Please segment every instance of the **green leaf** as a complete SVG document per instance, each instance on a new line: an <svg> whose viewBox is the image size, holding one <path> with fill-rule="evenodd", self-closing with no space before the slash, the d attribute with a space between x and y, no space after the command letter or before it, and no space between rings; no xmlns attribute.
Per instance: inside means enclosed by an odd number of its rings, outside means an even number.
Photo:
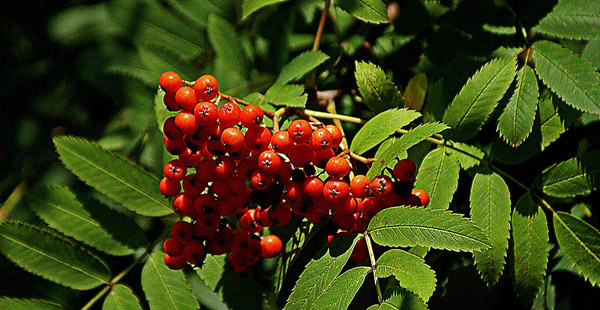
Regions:
<svg viewBox="0 0 600 310"><path fill-rule="evenodd" d="M487 249L490 245L487 237L481 229L473 221L458 214L443 210L427 208L399 206L385 209L376 214L369 224L367 230L371 235L373 240L377 243L384 246L403 247L421 246L447 250L472 252Z"/></svg>
<svg viewBox="0 0 600 310"><path fill-rule="evenodd" d="M593 285L597 286L600 282L600 231L584 221L564 212L555 212L553 216L553 223L555 234L558 244L565 255L575 266L576 270Z"/></svg>
<svg viewBox="0 0 600 310"><path fill-rule="evenodd" d="M399 137L393 136L380 143L377 149L374 158L378 159L377 162L373 163L367 172L366 176L371 180L378 175L388 167L393 169L393 165L397 162L394 158L403 159L408 157L408 152L398 152L393 150L392 148ZM386 157L384 159L384 153Z"/></svg>
<svg viewBox="0 0 600 310"><path fill-rule="evenodd" d="M356 67L355 76L358 89L365 103L373 112L378 113L390 108L397 108L402 99L402 96L394 83L389 80L383 70L373 63L359 62L354 63Z"/></svg>
<svg viewBox="0 0 600 310"><path fill-rule="evenodd" d="M517 85L515 90L503 112L498 119L497 129L506 142L513 146L518 146L528 137L532 130L536 115L537 103L539 94L537 80L533 69L526 64L517 75Z"/></svg>
<svg viewBox="0 0 600 310"><path fill-rule="evenodd" d="M142 308L140 302L138 298L128 286L121 284L117 284L112 287L111 291L105 300L102 309L105 310L141 310Z"/></svg>
<svg viewBox="0 0 600 310"><path fill-rule="evenodd" d="M417 174L415 182L415 188L424 189L429 194L430 198L428 208L444 210L448 209L458 185L460 167L456 157L446 154L446 148L442 147L433 150L426 155L422 162Z"/></svg>
<svg viewBox="0 0 600 310"><path fill-rule="evenodd" d="M37 299L25 299L6 297L0 297L0 309L21 310L58 310L65 309L61 305L48 301Z"/></svg>
<svg viewBox="0 0 600 310"><path fill-rule="evenodd" d="M93 142L80 138L65 136L54 138L54 143L64 165L82 180L99 191L136 213L147 216L165 216L173 212L169 203L160 193L158 189L159 179L130 161L116 154L106 151Z"/></svg>
<svg viewBox="0 0 600 310"><path fill-rule="evenodd" d="M26 198L32 210L51 227L66 235L106 253L119 256L133 254L137 248L143 247L147 242L144 233L135 222L129 220L121 214L105 207L94 204L83 205L69 188L60 186L50 186L31 189L28 193Z"/></svg>
<svg viewBox="0 0 600 310"><path fill-rule="evenodd" d="M410 130L397 139L393 139L392 144L381 153L376 155L377 161L372 166L374 172L368 171L375 176L381 173L386 166L389 166L393 159L404 153L413 146L423 141L433 135L439 133L448 128L445 124L434 122L422 124Z"/></svg>
<svg viewBox="0 0 600 310"><path fill-rule="evenodd" d="M404 102L405 107L418 111L420 111L424 103L426 94L427 93L428 83L427 75L422 72L417 74L412 78L409 81L405 89L403 94Z"/></svg>
<svg viewBox="0 0 600 310"><path fill-rule="evenodd" d="M572 158L554 165L545 170L541 175L542 181L542 188L545 194L555 197L574 197L578 195L587 195L597 188L598 178L600 175L600 151L593 151L582 156Z"/></svg>
<svg viewBox="0 0 600 310"><path fill-rule="evenodd" d="M560 0L550 13L540 20L539 24L533 28L534 31L551 36L576 40L588 40L600 37L600 6L598 2L586 0Z"/></svg>
<svg viewBox="0 0 600 310"><path fill-rule="evenodd" d="M549 233L546 217L540 206L534 200L530 193L523 195L517 202L513 211L512 217L513 261L513 277L517 294L523 299L525 303L530 304L537 295L544 282L549 255L548 250Z"/></svg>
<svg viewBox="0 0 600 310"><path fill-rule="evenodd" d="M465 170L472 168L480 164L485 157L485 152L475 146L459 142L453 142L453 148L446 148L446 153L453 157L457 159L462 169Z"/></svg>
<svg viewBox="0 0 600 310"><path fill-rule="evenodd" d="M352 236L344 236L333 241L327 244L317 257L309 262L297 281L283 310L304 309L311 309L321 294L329 288L339 274L349 258L359 237L352 239Z"/></svg>
<svg viewBox="0 0 600 310"><path fill-rule="evenodd" d="M490 239L491 248L473 254L476 267L484 282L490 286L494 285L499 279L504 269L505 259L507 253L510 225L511 207L510 192L508 187L503 178L495 173L477 173L474 177L470 196L471 218L473 222L482 228L483 232Z"/></svg>
<svg viewBox="0 0 600 310"><path fill-rule="evenodd" d="M508 89L515 75L516 65L516 58L496 58L487 63L478 70L466 83L447 109L443 117L443 122L453 128L447 135L449 138L457 140L466 140L474 136L488 119L500 100Z"/></svg>
<svg viewBox="0 0 600 310"><path fill-rule="evenodd" d="M287 0L243 0L242 7L242 20L247 18L249 16L254 12L266 6L272 5L277 3L289 1Z"/></svg>
<svg viewBox="0 0 600 310"><path fill-rule="evenodd" d="M391 135L414 120L421 116L421 114L415 111L406 109L390 109L377 115L364 124L354 137L351 144L350 149L353 153L360 155L366 152L386 139Z"/></svg>
<svg viewBox="0 0 600 310"><path fill-rule="evenodd" d="M244 52L241 40L234 26L222 17L215 15L210 15L208 19L208 25L207 30L209 39L214 50L217 55L221 60L227 72L232 75L238 75L237 77L243 80L248 80L250 73L250 64L248 59Z"/></svg>
<svg viewBox="0 0 600 310"><path fill-rule="evenodd" d="M334 3L345 11L349 13L355 17L365 22L377 24L390 22L387 16L387 8L385 3L380 0L339 0Z"/></svg>
<svg viewBox="0 0 600 310"><path fill-rule="evenodd" d="M279 84L275 84L269 88L266 93L265 96L266 101L276 106L283 106L297 108L304 108L308 99L308 95L304 93L304 88L302 85L294 84L287 85Z"/></svg>
<svg viewBox="0 0 600 310"><path fill-rule="evenodd" d="M19 222L10 221L0 224L0 251L15 263L27 271L59 284L78 290L88 290L107 283L110 279L110 272L107 265L95 255L75 245L65 238L33 226Z"/></svg>
<svg viewBox="0 0 600 310"><path fill-rule="evenodd" d="M330 58L328 55L318 50L314 51L308 51L304 52L297 56L282 68L280 73L278 77L275 82L275 84L285 84L299 79L316 68L318 66Z"/></svg>
<svg viewBox="0 0 600 310"><path fill-rule="evenodd" d="M600 114L600 76L591 64L566 48L564 48L557 44L549 41L538 41L533 44L534 53L533 57L536 63L535 71L545 84L569 105L579 110L596 114Z"/></svg>
<svg viewBox="0 0 600 310"><path fill-rule="evenodd" d="M193 296L189 287L181 270L172 270L168 268L164 262L163 253L157 252L153 252L148 258L142 270L141 277L141 284L151 309L171 309L175 310L188 309L198 309L199 305Z"/></svg>
<svg viewBox="0 0 600 310"><path fill-rule="evenodd" d="M371 267L363 266L359 266L346 271L334 280L331 284L317 299L310 309L316 309L320 310L333 309L343 310L347 309L359 289L365 280L367 274L371 272Z"/></svg>
<svg viewBox="0 0 600 310"><path fill-rule="evenodd" d="M206 256L204 263L203 268L196 269L197 273L204 282L211 290L215 291L225 269L226 259L226 255L222 255L216 256L210 254Z"/></svg>
<svg viewBox="0 0 600 310"><path fill-rule="evenodd" d="M403 290L397 290L400 292L394 292L390 297L386 299L377 307L373 308L375 310L428 310L427 306L421 298L414 294L410 292Z"/></svg>
<svg viewBox="0 0 600 310"><path fill-rule="evenodd" d="M382 278L388 277L393 275L399 282L401 287L416 294L426 303L435 291L436 283L435 272L428 266L422 258L415 255L399 249L391 249L382 254L378 259L376 263L375 276Z"/></svg>

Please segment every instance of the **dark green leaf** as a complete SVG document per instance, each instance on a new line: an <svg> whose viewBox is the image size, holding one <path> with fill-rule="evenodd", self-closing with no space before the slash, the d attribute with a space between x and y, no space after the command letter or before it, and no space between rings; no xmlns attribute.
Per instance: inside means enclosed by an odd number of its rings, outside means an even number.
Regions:
<svg viewBox="0 0 600 310"><path fill-rule="evenodd" d="M402 99L402 96L395 85L387 77L384 71L379 67L373 63L359 62L355 63L356 67L355 76L357 85L364 102L373 112L378 113L390 108L397 108Z"/></svg>
<svg viewBox="0 0 600 310"><path fill-rule="evenodd" d="M428 153L423 160L416 176L415 187L427 191L430 197L428 208L446 210L449 206L454 194L457 189L458 185L460 167L456 158L445 153L446 147L435 149Z"/></svg>
<svg viewBox="0 0 600 310"><path fill-rule="evenodd" d="M401 287L416 294L424 301L427 302L435 290L436 284L435 272L426 264L422 258L415 255L399 249L391 249L382 254L378 259L376 263L375 276L382 278L388 277L393 275L399 282Z"/></svg>
<svg viewBox="0 0 600 310"><path fill-rule="evenodd" d="M569 50L555 43L548 41L539 41L533 44L534 53L533 57L536 62L535 70L537 74L549 88L565 101L569 105L579 110L596 114L600 114L600 76L591 65L591 64Z"/></svg>
<svg viewBox="0 0 600 310"><path fill-rule="evenodd" d="M315 302L310 309L320 310L333 309L343 310L347 309L352 300L363 283L367 274L371 272L371 267L359 266L346 271L334 280L328 288L324 291L322 293Z"/></svg>
<svg viewBox="0 0 600 310"><path fill-rule="evenodd" d="M81 138L64 136L54 138L54 143L64 165L82 180L99 191L136 213L147 216L161 216L172 214L172 209L169 203L160 193L158 189L159 179L139 167L132 162L116 154L106 151L94 143Z"/></svg>
<svg viewBox="0 0 600 310"><path fill-rule="evenodd" d="M330 58L328 55L318 50L314 51L307 51L297 56L282 68L280 73L278 77L275 82L277 84L285 84L299 79L316 68L318 66Z"/></svg>
<svg viewBox="0 0 600 310"><path fill-rule="evenodd" d="M138 298L128 286L121 284L117 284L112 287L111 291L105 300L102 309L105 310L141 310L142 308L140 302Z"/></svg>
<svg viewBox="0 0 600 310"><path fill-rule="evenodd" d="M235 75L243 80L249 79L250 69L249 61L244 51L241 40L234 26L224 19L216 15L209 15L207 31L209 39L217 55L230 75Z"/></svg>
<svg viewBox="0 0 600 310"><path fill-rule="evenodd" d="M540 33L556 37L577 40L587 40L600 37L600 5L597 1L581 0L560 0L551 12L543 18L533 30Z"/></svg>
<svg viewBox="0 0 600 310"><path fill-rule="evenodd" d="M61 305L48 301L37 299L24 299L5 297L0 297L0 309L15 310L58 310L65 309Z"/></svg>
<svg viewBox="0 0 600 310"><path fill-rule="evenodd" d="M204 263L203 268L196 269L197 273L207 286L212 290L216 290L218 284L222 276L225 269L226 255L222 255L216 256L210 254L206 256Z"/></svg>
<svg viewBox="0 0 600 310"><path fill-rule="evenodd" d="M552 166L545 170L541 176L542 180L542 188L545 194L555 197L574 197L578 195L586 195L597 188L598 180L597 180L600 175L600 151L593 151L582 156L569 159Z"/></svg>
<svg viewBox="0 0 600 310"><path fill-rule="evenodd" d="M107 283L110 279L110 272L107 265L99 258L60 236L30 225L18 222L9 221L0 224L0 251L19 266L26 270L49 280L77 290L88 290Z"/></svg>
<svg viewBox="0 0 600 310"><path fill-rule="evenodd" d="M246 19L249 16L254 12L266 6L272 5L277 3L289 1L287 0L244 0L242 4L242 19Z"/></svg>
<svg viewBox="0 0 600 310"><path fill-rule="evenodd" d="M345 11L349 13L355 17L365 22L377 24L390 22L387 17L387 13L386 4L380 0L339 0L334 3Z"/></svg>
<svg viewBox="0 0 600 310"><path fill-rule="evenodd" d="M455 97L443 116L443 122L453 129L447 133L449 138L460 140L466 140L474 136L488 119L500 100L508 89L515 75L516 65L516 58L498 58L490 61L483 66L468 80L459 93Z"/></svg>
<svg viewBox="0 0 600 310"><path fill-rule="evenodd" d="M282 106L298 108L304 108L308 99L308 95L304 93L304 87L301 85L293 84L287 85L279 84L275 84L269 88L266 93L265 96L266 101L276 106Z"/></svg>
<svg viewBox="0 0 600 310"><path fill-rule="evenodd" d="M465 251L470 252L483 250L489 248L489 240L480 228L468 218L463 218L460 214L452 213L448 211L428 208L399 206L385 209L376 214L369 224L367 230L371 235L373 240L377 243L384 246L401 247L423 246L456 251Z"/></svg>

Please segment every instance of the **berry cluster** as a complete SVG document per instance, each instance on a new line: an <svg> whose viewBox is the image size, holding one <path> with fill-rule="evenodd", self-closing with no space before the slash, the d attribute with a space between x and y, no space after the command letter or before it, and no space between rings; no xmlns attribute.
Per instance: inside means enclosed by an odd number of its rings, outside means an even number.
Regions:
<svg viewBox="0 0 600 310"><path fill-rule="evenodd" d="M351 166L343 153L337 152L342 139L342 131L334 125L314 124L304 119L293 120L286 130L273 131L261 125L265 113L260 107L250 104L241 107L235 102L220 102L217 79L207 74L190 83L182 81L177 73L169 71L160 76L159 85L165 91L164 103L168 110L178 112L163 123L163 137L166 150L177 157L164 166L164 176L159 185L162 194L172 198L172 208L182 218L172 226L172 236L164 242L165 262L170 268L181 269L188 263L193 266L201 265L207 253L218 254L228 253L228 261L234 271L239 272L256 263L260 257L271 258L282 252L282 241L275 235L259 236L264 227L287 224L294 215L306 217L312 223L323 223L331 218L337 232L329 238L352 232L362 232L373 216L387 206L406 205L425 206L429 200L426 191L412 189L417 166L409 159L400 160L393 169L392 178L382 174L371 180L362 174L346 181ZM366 260L366 247L358 245L352 257L356 262Z"/></svg>

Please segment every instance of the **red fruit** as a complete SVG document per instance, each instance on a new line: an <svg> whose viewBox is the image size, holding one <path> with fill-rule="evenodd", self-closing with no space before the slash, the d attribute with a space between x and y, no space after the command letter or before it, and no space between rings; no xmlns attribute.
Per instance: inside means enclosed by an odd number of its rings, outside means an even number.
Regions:
<svg viewBox="0 0 600 310"><path fill-rule="evenodd" d="M233 242L234 236L232 231L229 227L225 226L218 230L211 238L207 239L206 243L206 247L211 254L218 255L223 254L227 252L230 248L231 243Z"/></svg>
<svg viewBox="0 0 600 310"><path fill-rule="evenodd" d="M359 263L365 261L368 257L368 251L365 239L359 239L350 257L353 261Z"/></svg>
<svg viewBox="0 0 600 310"><path fill-rule="evenodd" d="M362 216L366 223L370 222L371 219L379 212L385 208L383 207L385 207L383 203L379 198L375 197L368 197L364 199L360 205L360 211L362 214Z"/></svg>
<svg viewBox="0 0 600 310"><path fill-rule="evenodd" d="M350 167L348 161L341 157L336 156L329 159L325 167L325 170L329 176L333 178L340 179L347 175L349 171Z"/></svg>
<svg viewBox="0 0 600 310"><path fill-rule="evenodd" d="M168 162L167 163L164 167L163 172L165 176L165 177L174 182L180 182L184 178L187 173L187 165L181 160L175 159L177 160L172 160Z"/></svg>
<svg viewBox="0 0 600 310"><path fill-rule="evenodd" d="M349 215L351 215L357 212L357 208L359 204L359 202L356 198L349 196L347 196L344 200L335 205L334 207L336 211L336 214Z"/></svg>
<svg viewBox="0 0 600 310"><path fill-rule="evenodd" d="M211 75L203 75L197 79L194 83L194 90L198 98L202 100L210 100L214 98L218 93L218 83L216 79Z"/></svg>
<svg viewBox="0 0 600 310"><path fill-rule="evenodd" d="M183 134L176 125L175 122L175 118L176 117L172 116L168 118L167 118L163 124L163 133L170 139L179 139L183 137Z"/></svg>
<svg viewBox="0 0 600 310"><path fill-rule="evenodd" d="M187 259L185 260L193 266L200 264L204 261L206 254L204 246L201 241L196 240L192 239L184 245L182 255Z"/></svg>
<svg viewBox="0 0 600 310"><path fill-rule="evenodd" d="M290 161L295 167L302 167L312 162L314 156L314 152L311 146L307 144L294 144L291 148L288 154Z"/></svg>
<svg viewBox="0 0 600 310"><path fill-rule="evenodd" d="M185 110L181 110L183 111L178 112L175 118L174 122L179 131L186 135L194 135L198 129L199 124L195 117L193 113Z"/></svg>
<svg viewBox="0 0 600 310"><path fill-rule="evenodd" d="M195 197L185 193L180 193L175 196L172 202L172 207L175 213L181 216L187 216L192 218L196 218L196 213L194 209L194 201Z"/></svg>
<svg viewBox="0 0 600 310"><path fill-rule="evenodd" d="M191 240L193 236L193 233L194 229L193 224L190 223L185 221L176 221L171 228L171 235L174 240L180 243L185 243Z"/></svg>
<svg viewBox="0 0 600 310"><path fill-rule="evenodd" d="M281 167L281 159L277 153L277 152L270 150L266 150L261 152L258 158L258 167L263 171L271 175L276 175L279 171Z"/></svg>
<svg viewBox="0 0 600 310"><path fill-rule="evenodd" d="M342 180L330 179L325 184L323 191L323 195L325 199L332 203L338 203L344 200L349 194L349 187L348 183Z"/></svg>
<svg viewBox="0 0 600 310"><path fill-rule="evenodd" d="M240 120L241 109L238 104L231 102L225 102L220 108L218 114L218 118L221 124L225 128L234 126L238 124Z"/></svg>
<svg viewBox="0 0 600 310"><path fill-rule="evenodd" d="M213 103L208 101L198 103L193 109L193 112L198 122L201 126L205 126L207 127L213 125L217 122L218 116L218 110L217 106Z"/></svg>
<svg viewBox="0 0 600 310"><path fill-rule="evenodd" d="M247 146L251 151L260 152L265 150L268 148L271 141L271 135L270 130L264 127L260 126L256 126L248 129L245 135L245 142Z"/></svg>
<svg viewBox="0 0 600 310"><path fill-rule="evenodd" d="M178 256L182 254L183 247L183 243L179 241L172 237L168 237L163 243L163 249L165 253L170 255L171 256Z"/></svg>
<svg viewBox="0 0 600 310"><path fill-rule="evenodd" d="M314 155L314 157L312 161L314 165L315 166L324 169L326 165L329 160L330 159L335 156L334 150L330 148L323 151L317 152Z"/></svg>
<svg viewBox="0 0 600 310"><path fill-rule="evenodd" d="M319 208L314 208L314 209L307 213L308 214L305 214L306 219L312 223L322 223L326 221L329 217L329 212L330 211Z"/></svg>
<svg viewBox="0 0 600 310"><path fill-rule="evenodd" d="M294 181L291 181L285 185L285 188L283 197L287 202L292 203L296 201L304 198L306 194L305 193L303 189L303 183Z"/></svg>
<svg viewBox="0 0 600 310"><path fill-rule="evenodd" d="M313 176L306 179L303 183L302 188L304 193L313 198L322 197L323 195L323 191L325 183L318 177L317 176Z"/></svg>
<svg viewBox="0 0 600 310"><path fill-rule="evenodd" d="M316 205L309 199L304 198L306 199L296 200L296 201L292 203L291 208L292 212L297 215L304 216L316 208Z"/></svg>
<svg viewBox="0 0 600 310"><path fill-rule="evenodd" d="M186 264L186 259L184 255L175 256L171 256L171 255L165 253L164 256L164 260L166 265L171 269L175 270L179 270L184 268Z"/></svg>
<svg viewBox="0 0 600 310"><path fill-rule="evenodd" d="M228 254L227 259L232 268L234 272L239 273L243 272L249 265L249 261L248 260L243 253L242 253L238 251L233 251Z"/></svg>
<svg viewBox="0 0 600 310"><path fill-rule="evenodd" d="M216 166L216 163L214 159L210 157L206 157L199 161L196 167L196 173L198 178L202 181L207 183L213 181L215 177L214 176L214 170Z"/></svg>
<svg viewBox="0 0 600 310"><path fill-rule="evenodd" d="M396 164L393 169L393 174L396 179L401 182L413 182L415 178L416 174L416 165L414 161L408 158L406 159L399 160Z"/></svg>
<svg viewBox="0 0 600 310"><path fill-rule="evenodd" d="M167 71L163 73L162 73L160 77L159 78L159 85L165 92L170 93L174 93L181 87L182 81L182 80L178 74L172 71Z"/></svg>
<svg viewBox="0 0 600 310"><path fill-rule="evenodd" d="M177 91L175 95L175 99L176 103L184 109L184 110L193 111L198 101L195 92L193 88L186 86L180 87Z"/></svg>
<svg viewBox="0 0 600 310"><path fill-rule="evenodd" d="M223 149L229 153L241 151L245 146L245 142L244 135L240 129L233 127L229 127L224 129L221 135L220 140L223 146Z"/></svg>
<svg viewBox="0 0 600 310"><path fill-rule="evenodd" d="M309 142L312 135L312 128L309 122L303 119L293 120L287 130L291 140L296 143L300 144Z"/></svg>
<svg viewBox="0 0 600 310"><path fill-rule="evenodd" d="M280 238L275 235L268 235L264 237L263 237L260 242L261 248L261 255L266 258L270 258L274 257L280 253L281 253L283 246L281 241Z"/></svg>
<svg viewBox="0 0 600 310"><path fill-rule="evenodd" d="M189 195L196 197L197 196L201 194L204 189L205 189L207 184L199 179L197 174L193 173L188 175L183 179L182 184L183 191Z"/></svg>
<svg viewBox="0 0 600 310"><path fill-rule="evenodd" d="M194 208L198 216L209 216L213 214L213 213L217 213L217 204L215 198L212 194L203 194L195 198L194 203Z"/></svg>
<svg viewBox="0 0 600 310"><path fill-rule="evenodd" d="M161 194L168 197L172 197L180 193L181 191L181 184L178 182L173 181L165 177L159 182L159 187Z"/></svg>
<svg viewBox="0 0 600 310"><path fill-rule="evenodd" d="M271 149L279 153L287 154L292 146L294 142L290 139L288 131L285 131L281 130L274 133L273 134L271 138Z"/></svg>
<svg viewBox="0 0 600 310"><path fill-rule="evenodd" d="M257 126L261 124L264 116L264 112L260 107L256 105L251 104L244 107L241 112L240 117L240 121L243 127L249 128Z"/></svg>
<svg viewBox="0 0 600 310"><path fill-rule="evenodd" d="M211 238L216 233L221 221L220 215L216 212L214 212L209 215L202 215L197 217L194 227L194 236L202 238Z"/></svg>
<svg viewBox="0 0 600 310"><path fill-rule="evenodd" d="M186 151L187 150L187 146L183 137L179 139L171 139L167 137L163 133L163 138L165 146L165 148L170 154L174 155L178 155Z"/></svg>
<svg viewBox="0 0 600 310"><path fill-rule="evenodd" d="M335 213L332 218L333 222L340 228L344 230L350 230L355 224L355 219L353 214L348 215Z"/></svg>
<svg viewBox="0 0 600 310"><path fill-rule="evenodd" d="M419 206L427 206L429 201L429 196L427 192L425 190L421 189L413 189L411 193L414 196L418 197L420 202Z"/></svg>
<svg viewBox="0 0 600 310"><path fill-rule="evenodd" d="M368 196L371 192L371 181L364 175L357 175L351 180L350 185L350 190L353 196L357 198L363 198Z"/></svg>
<svg viewBox="0 0 600 310"><path fill-rule="evenodd" d="M241 228L251 234L254 233L261 231L264 228L256 222L256 218L255 217L256 213L256 209L250 209L245 213L243 214L239 221Z"/></svg>
<svg viewBox="0 0 600 310"><path fill-rule="evenodd" d="M281 202L279 205L272 207L268 208L267 215L269 219L273 224L278 225L283 225L287 224L290 220L292 215L292 211L291 210L285 203Z"/></svg>
<svg viewBox="0 0 600 310"><path fill-rule="evenodd" d="M330 125L326 125L325 129L326 129L331 133L333 137L332 148L337 148L341 142L343 138L343 136L342 132L340 128L334 125L328 124Z"/></svg>
<svg viewBox="0 0 600 310"><path fill-rule="evenodd" d="M213 174L215 179L228 179L234 176L236 167L235 161L230 157L225 155L221 155L216 158L214 162L215 164L213 170Z"/></svg>
<svg viewBox="0 0 600 310"><path fill-rule="evenodd" d="M253 157L250 157L246 159L241 161L237 164L236 171L236 175L241 178L247 181L250 180L251 176L254 171L258 169L258 164L257 160Z"/></svg>
<svg viewBox="0 0 600 310"><path fill-rule="evenodd" d="M166 107L168 111L172 111L173 112L181 110L182 108L175 100L175 93L165 93L163 98L163 102Z"/></svg>
<svg viewBox="0 0 600 310"><path fill-rule="evenodd" d="M258 169L253 172L251 176L251 180L252 184L255 189L266 189L272 183L273 179L271 175L267 173L262 170Z"/></svg>
<svg viewBox="0 0 600 310"><path fill-rule="evenodd" d="M375 196L380 197L391 194L393 190L392 180L387 176L385 175L382 175L375 177L371 183L371 189L375 195Z"/></svg>
<svg viewBox="0 0 600 310"><path fill-rule="evenodd" d="M310 141L310 143L316 153L330 149L331 149L333 142L333 136L330 131L324 128L320 128L313 132Z"/></svg>
<svg viewBox="0 0 600 310"><path fill-rule="evenodd" d="M235 252L242 251L248 248L250 240L250 236L247 231L243 230L236 230L232 232L234 237L231 246L231 250Z"/></svg>

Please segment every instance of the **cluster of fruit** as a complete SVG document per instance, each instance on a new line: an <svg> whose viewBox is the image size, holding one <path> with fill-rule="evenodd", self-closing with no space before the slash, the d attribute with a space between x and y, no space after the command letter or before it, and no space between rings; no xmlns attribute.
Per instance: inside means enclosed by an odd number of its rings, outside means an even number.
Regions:
<svg viewBox="0 0 600 310"><path fill-rule="evenodd" d="M188 263L193 266L201 265L207 253L218 255L228 253L228 261L234 271L239 272L256 263L260 257L272 258L282 251L282 241L275 235L259 236L264 227L287 224L294 215L305 217L314 224L331 220L336 226L336 233L329 238L352 232L362 232L372 217L386 206L407 205L426 205L428 201L427 192L412 189L417 166L409 159L400 160L395 166L391 177L380 175L371 180L363 175L355 175L350 182L346 181L350 166L345 153L339 151L343 132L334 125L315 124L301 118L293 120L285 130L272 131L262 125L264 112L259 106L248 104L241 107L235 102L221 102L218 90L218 84L214 77L205 74L194 82L183 82L177 73L167 71L160 76L159 85L165 91L164 102L168 110L178 112L164 121L163 136L166 150L177 157L166 164L160 186L161 194L172 198L173 209L182 218L172 226L172 236L164 242L165 262L170 268L181 269ZM355 261L366 260L366 248L359 245L352 256Z"/></svg>

